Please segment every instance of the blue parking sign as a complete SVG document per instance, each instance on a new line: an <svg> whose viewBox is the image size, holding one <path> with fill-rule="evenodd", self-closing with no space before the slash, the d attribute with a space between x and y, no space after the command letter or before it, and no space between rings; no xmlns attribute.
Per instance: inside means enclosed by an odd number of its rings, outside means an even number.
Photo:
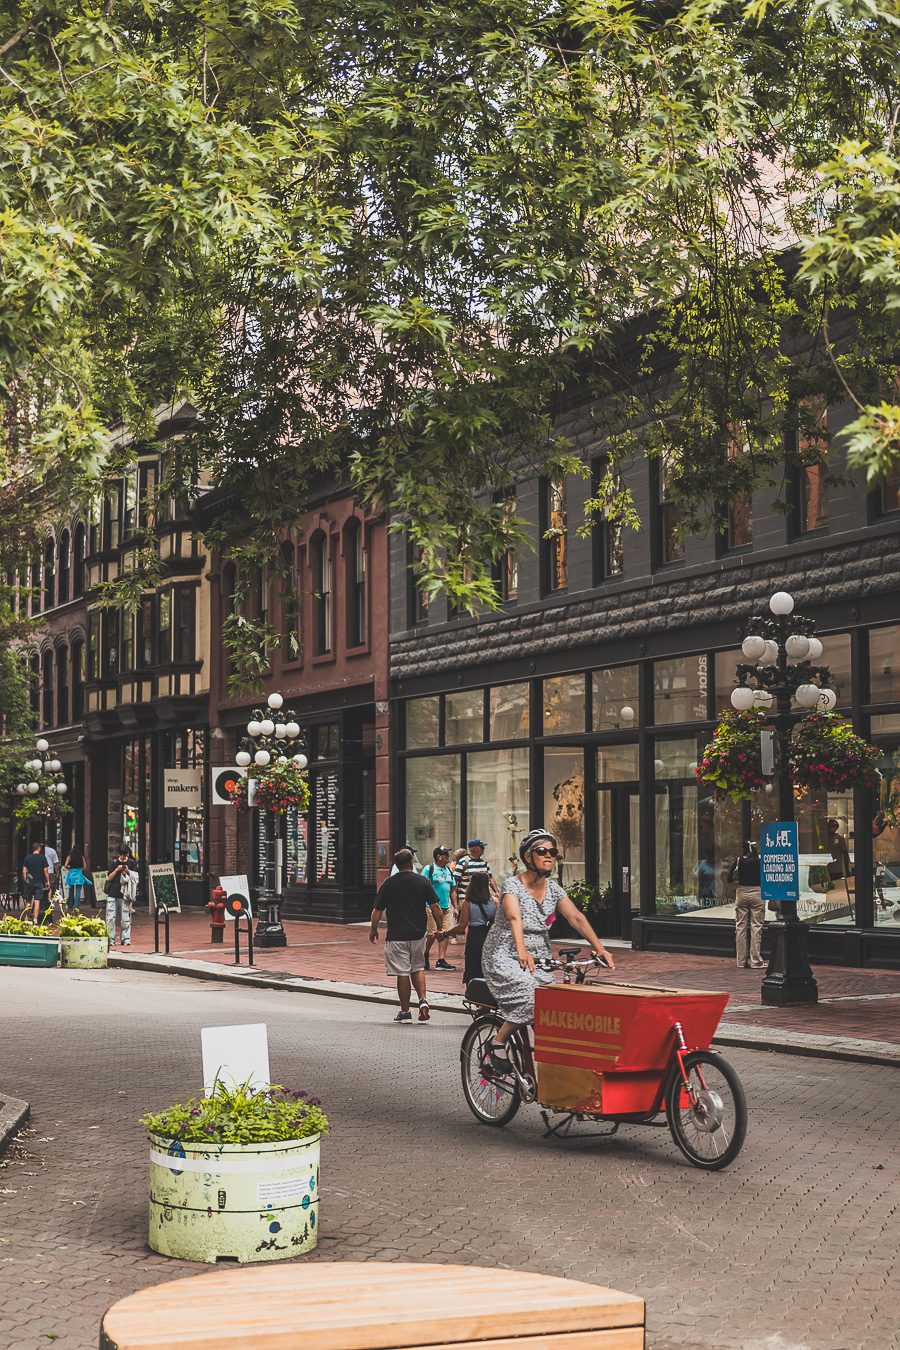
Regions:
<svg viewBox="0 0 900 1350"><path fill-rule="evenodd" d="M764 901L798 902L799 895L798 827L796 821L773 823L763 826L760 851L761 867L761 892Z"/></svg>

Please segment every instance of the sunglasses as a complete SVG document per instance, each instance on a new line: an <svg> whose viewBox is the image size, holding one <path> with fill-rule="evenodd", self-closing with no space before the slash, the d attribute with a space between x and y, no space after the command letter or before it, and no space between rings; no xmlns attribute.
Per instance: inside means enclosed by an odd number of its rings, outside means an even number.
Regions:
<svg viewBox="0 0 900 1350"><path fill-rule="evenodd" d="M554 858L558 857L559 853L557 847L537 847L532 851L538 856L550 856Z"/></svg>

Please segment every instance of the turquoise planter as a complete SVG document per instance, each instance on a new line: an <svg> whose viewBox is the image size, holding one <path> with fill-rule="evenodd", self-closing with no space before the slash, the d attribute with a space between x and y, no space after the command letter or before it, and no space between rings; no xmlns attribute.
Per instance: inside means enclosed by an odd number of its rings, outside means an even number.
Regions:
<svg viewBox="0 0 900 1350"><path fill-rule="evenodd" d="M54 938L8 937L0 936L0 965L39 967L56 967L59 955L59 940Z"/></svg>

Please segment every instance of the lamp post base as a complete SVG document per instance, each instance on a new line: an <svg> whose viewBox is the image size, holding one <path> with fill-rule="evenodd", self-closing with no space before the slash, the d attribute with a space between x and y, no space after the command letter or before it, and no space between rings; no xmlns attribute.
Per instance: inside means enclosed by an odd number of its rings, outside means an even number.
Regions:
<svg viewBox="0 0 900 1350"><path fill-rule="evenodd" d="M795 919L791 921L777 921L765 926L771 935L772 951L768 968L761 987L761 1000L764 1005L780 1006L802 1004L815 1004L818 1000L818 987L809 962L807 947L807 934L805 925Z"/></svg>
<svg viewBox="0 0 900 1350"><path fill-rule="evenodd" d="M286 933L280 920L270 921L259 919L254 937L255 946L272 948L288 946Z"/></svg>

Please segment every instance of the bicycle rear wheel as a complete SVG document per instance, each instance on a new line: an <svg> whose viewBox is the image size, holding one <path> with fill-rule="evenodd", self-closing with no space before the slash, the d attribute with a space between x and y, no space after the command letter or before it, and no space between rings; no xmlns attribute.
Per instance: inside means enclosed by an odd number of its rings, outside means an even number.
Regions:
<svg viewBox="0 0 900 1350"><path fill-rule="evenodd" d="M472 1113L479 1122L494 1126L503 1126L513 1118L520 1106L520 1096L517 1083L513 1074L499 1075L485 1067L484 1062L489 1044L502 1021L496 1016L479 1017L465 1033L460 1052L462 1085L465 1098Z"/></svg>
<svg viewBox="0 0 900 1350"><path fill-rule="evenodd" d="M747 1112L744 1090L737 1074L727 1060L712 1051L695 1051L685 1056L683 1062L690 1090L686 1088L676 1065L666 1091L666 1113L672 1136L682 1153L696 1166L705 1170L718 1170L729 1166L740 1152L746 1134Z"/></svg>

